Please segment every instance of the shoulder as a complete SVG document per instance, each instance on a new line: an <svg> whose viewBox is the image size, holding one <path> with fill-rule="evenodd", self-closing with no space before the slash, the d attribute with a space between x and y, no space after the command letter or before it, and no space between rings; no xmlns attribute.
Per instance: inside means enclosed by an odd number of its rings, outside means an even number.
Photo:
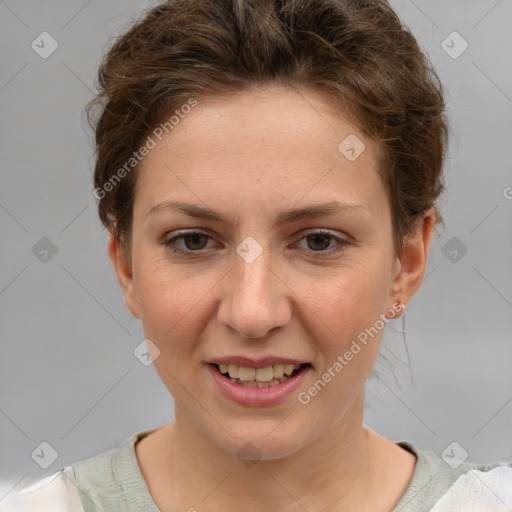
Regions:
<svg viewBox="0 0 512 512"><path fill-rule="evenodd" d="M124 443L115 450L106 451L84 460L73 463L72 466L79 495L84 506L85 512L94 511L107 511L114 510L112 507L115 502L119 507L119 511L124 510L119 502L124 501L123 496L123 489L115 477L113 468L114 464L114 456Z"/></svg>
<svg viewBox="0 0 512 512"><path fill-rule="evenodd" d="M9 508L9 512L41 512L51 510L54 512L84 512L77 488L74 472L72 466L67 466L23 489L16 494L12 503Z"/></svg>
<svg viewBox="0 0 512 512"><path fill-rule="evenodd" d="M506 511L512 506L512 463L504 463L482 464L466 462L457 459L452 450L441 458L429 450L419 450L411 443L403 440L399 445L417 456L417 464L411 482L393 512L497 512L501 510Z"/></svg>
<svg viewBox="0 0 512 512"><path fill-rule="evenodd" d="M8 512L34 512L51 510L53 512L121 512L128 509L126 494L133 491L132 487L142 484L133 448L135 442L149 431L134 433L115 448L76 462L38 481L29 487L23 489L17 493L14 509Z"/></svg>
<svg viewBox="0 0 512 512"><path fill-rule="evenodd" d="M486 466L478 465L459 476L444 495L436 503L431 512L495 512L512 510L512 464L492 464Z"/></svg>

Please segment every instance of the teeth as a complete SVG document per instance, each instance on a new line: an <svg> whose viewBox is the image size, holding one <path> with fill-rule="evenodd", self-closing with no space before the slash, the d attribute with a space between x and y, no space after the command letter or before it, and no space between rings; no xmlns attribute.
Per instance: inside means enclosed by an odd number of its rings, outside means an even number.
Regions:
<svg viewBox="0 0 512 512"><path fill-rule="evenodd" d="M262 382L269 382L273 379L274 375L272 366L266 366L268 367L260 368L256 369L255 376L255 380Z"/></svg>
<svg viewBox="0 0 512 512"><path fill-rule="evenodd" d="M280 364L272 365L262 368L255 368L239 366L231 364L219 364L219 369L221 373L228 374L231 381L251 387L265 387L274 386L288 379L293 372L302 366L299 364Z"/></svg>
<svg viewBox="0 0 512 512"><path fill-rule="evenodd" d="M279 378L281 378L284 374L284 365L282 364L276 364L278 365L274 365L273 368L274 377L278 379Z"/></svg>
<svg viewBox="0 0 512 512"><path fill-rule="evenodd" d="M284 371L285 375L290 375L293 373L294 369L294 365L292 364L286 364L288 365L284 365Z"/></svg>
<svg viewBox="0 0 512 512"><path fill-rule="evenodd" d="M230 377L235 378L239 378L239 367L235 365L231 364L227 366L227 372L229 372Z"/></svg>
<svg viewBox="0 0 512 512"><path fill-rule="evenodd" d="M239 367L239 371L238 378L243 381L254 381L255 379L256 373L256 369L255 368L245 367ZM234 378L236 377L231 376Z"/></svg>

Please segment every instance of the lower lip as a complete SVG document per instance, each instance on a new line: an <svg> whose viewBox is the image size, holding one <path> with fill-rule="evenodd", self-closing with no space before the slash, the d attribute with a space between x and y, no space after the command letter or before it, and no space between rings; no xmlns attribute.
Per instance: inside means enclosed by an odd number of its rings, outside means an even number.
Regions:
<svg viewBox="0 0 512 512"><path fill-rule="evenodd" d="M222 393L228 398L239 404L249 406L270 406L275 405L283 401L291 395L301 384L305 377L312 369L310 365L303 366L297 373L284 382L271 387L262 388L254 387L248 387L231 382L229 379L219 372L215 365L207 363L208 371L210 372Z"/></svg>

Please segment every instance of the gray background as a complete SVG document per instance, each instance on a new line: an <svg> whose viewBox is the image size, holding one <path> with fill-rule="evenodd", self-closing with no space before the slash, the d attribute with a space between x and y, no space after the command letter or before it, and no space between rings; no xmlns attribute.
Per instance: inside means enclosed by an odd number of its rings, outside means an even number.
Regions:
<svg viewBox="0 0 512 512"><path fill-rule="evenodd" d="M0 385L0 501L6 504L14 492L72 462L114 447L135 431L153 428L173 418L173 401L153 368L142 365L132 352L143 340L142 326L127 311L106 251L107 234L98 221L92 191L92 143L80 113L90 96L101 55L113 39L149 2L138 0L0 1L0 38L2 49L0 88L1 129L0 236L0 324L1 332ZM446 169L447 191L441 204L447 227L433 240L425 281L405 313L405 327L400 318L387 327L383 351L392 368L378 361L378 375L368 384L366 425L392 440L409 440L440 455L449 444L456 440L474 462L512 461L512 143L511 0L394 1L392 5L414 32L440 74L446 89L453 134ZM455 30L469 43L469 48L456 59L446 53L440 44ZM30 46L43 31L49 32L60 46L44 60ZM30 455L45 441L57 451L59 457L45 470ZM45 236L58 250L41 262L32 249ZM448 38L452 53L461 50L460 40ZM410 361L410 368L401 331L404 326Z"/></svg>

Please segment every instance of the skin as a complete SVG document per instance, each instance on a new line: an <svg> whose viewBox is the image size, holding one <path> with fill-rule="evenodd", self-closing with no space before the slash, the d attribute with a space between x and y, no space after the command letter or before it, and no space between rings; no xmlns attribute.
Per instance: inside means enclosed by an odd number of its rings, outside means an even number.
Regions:
<svg viewBox="0 0 512 512"><path fill-rule="evenodd" d="M329 99L314 91L271 86L198 101L198 105L143 159L134 205L131 258L126 255L112 235L107 247L128 308L142 322L145 334L161 351L153 365L175 400L175 420L155 430L136 445L136 456L154 502L162 510L254 511L271 510L389 512L406 489L414 470L416 457L363 425L364 387L378 353L383 329L306 405L299 403L296 393L273 407L252 407L236 404L220 394L204 364L215 357L231 355L292 357L312 363L313 369L297 391L307 390L345 352L364 329L371 326L399 300L406 305L419 288L424 276L435 218L432 208L419 219L417 232L406 239L400 256L393 249L390 204L376 166L379 147L329 103ZM332 201L362 204L364 209L274 227L275 217L284 210ZM147 214L154 205L174 199L214 209L224 215L225 222L193 218L170 208ZM367 147L355 161L348 160L337 147L350 134L355 134ZM210 237L176 241L174 246L189 251L189 256L176 254L163 244L183 229L198 229ZM263 248L260 257L248 264L235 250L248 235ZM236 453L249 441L258 448L260 459L253 466L242 463ZM320 228L352 242L336 252L337 239L318 240L305 235Z"/></svg>

